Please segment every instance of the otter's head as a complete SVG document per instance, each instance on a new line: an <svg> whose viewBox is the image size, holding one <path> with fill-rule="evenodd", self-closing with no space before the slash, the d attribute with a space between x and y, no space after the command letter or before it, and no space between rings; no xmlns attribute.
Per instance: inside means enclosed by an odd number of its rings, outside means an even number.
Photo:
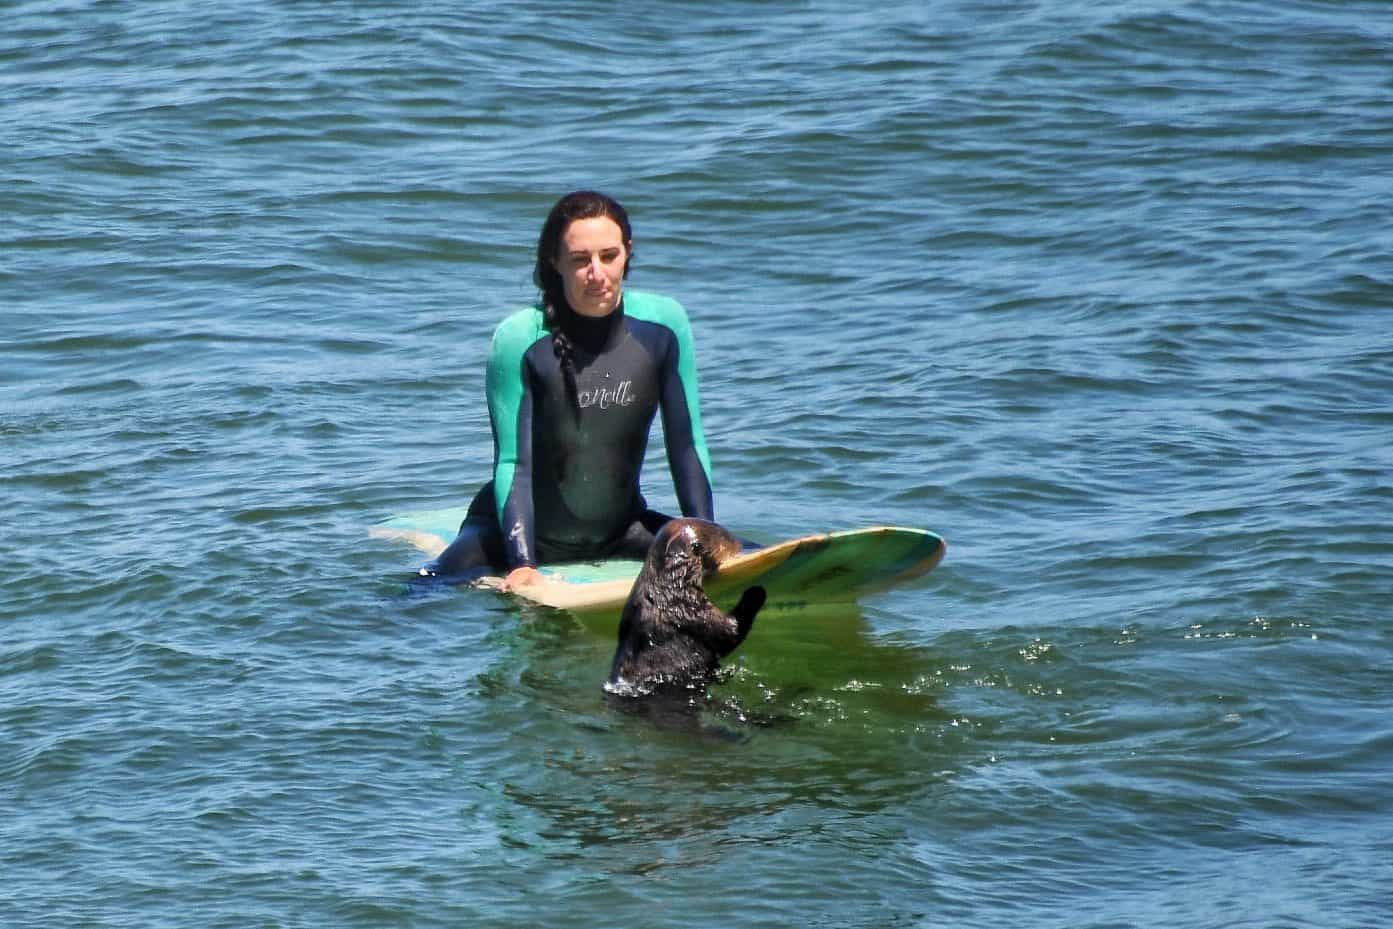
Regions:
<svg viewBox="0 0 1393 929"><path fill-rule="evenodd" d="M679 577L696 584L714 572L721 563L741 551L741 543L723 527L708 521L691 518L671 520L661 528L650 551L650 564L669 577Z"/></svg>

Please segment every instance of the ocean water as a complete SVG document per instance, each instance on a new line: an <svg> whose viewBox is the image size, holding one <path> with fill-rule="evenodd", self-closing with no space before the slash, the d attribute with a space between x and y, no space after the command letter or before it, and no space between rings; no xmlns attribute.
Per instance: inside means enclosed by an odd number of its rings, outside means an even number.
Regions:
<svg viewBox="0 0 1393 929"><path fill-rule="evenodd" d="M1393 8L1384 2L1197 0L616 3L103 2L4 3L0 63L0 925L18 927L818 926L823 927L1383 927L1393 919L1393 346ZM530 251L549 204L580 185L607 189L627 203L636 227L634 286L678 297L693 317L720 520L753 539L882 523L931 527L950 541L947 560L929 577L850 607L762 618L703 703L701 730L664 728L604 700L614 629L469 590L408 591L419 555L366 534L383 517L465 503L492 460L481 378L492 325L531 298ZM652 503L674 505L660 452L644 472Z"/></svg>

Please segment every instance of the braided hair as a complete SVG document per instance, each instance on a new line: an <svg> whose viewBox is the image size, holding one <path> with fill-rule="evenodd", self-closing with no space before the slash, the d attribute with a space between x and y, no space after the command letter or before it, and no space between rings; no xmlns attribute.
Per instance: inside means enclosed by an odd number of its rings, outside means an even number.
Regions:
<svg viewBox="0 0 1393 929"><path fill-rule="evenodd" d="M561 365L568 396L574 409L579 409L573 356L574 344L561 323L573 312L566 300L563 278L554 265L560 253L562 238L572 221L603 217L611 219L620 229L627 253L623 276L627 278L632 261L632 231L627 213L619 202L605 194L589 190L580 190L565 195L552 208L539 235L533 279L540 292L544 327L552 334L554 353Z"/></svg>

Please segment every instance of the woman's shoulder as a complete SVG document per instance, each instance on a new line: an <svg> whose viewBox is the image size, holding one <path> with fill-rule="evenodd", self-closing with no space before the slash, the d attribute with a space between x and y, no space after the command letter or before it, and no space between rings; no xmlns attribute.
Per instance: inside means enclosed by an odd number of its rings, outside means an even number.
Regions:
<svg viewBox="0 0 1393 929"><path fill-rule="evenodd" d="M506 316L495 328L492 341L492 349L495 354L502 352L524 352L546 334L542 311L536 305L518 309Z"/></svg>
<svg viewBox="0 0 1393 929"><path fill-rule="evenodd" d="M624 312L629 317L645 321L657 323L678 331L686 330L690 325L685 308L675 299L662 295L649 292L626 289L624 293Z"/></svg>

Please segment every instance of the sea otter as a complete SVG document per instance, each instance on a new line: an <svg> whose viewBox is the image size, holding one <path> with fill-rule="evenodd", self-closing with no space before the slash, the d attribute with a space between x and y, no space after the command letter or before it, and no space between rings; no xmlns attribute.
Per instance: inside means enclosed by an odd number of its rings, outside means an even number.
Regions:
<svg viewBox="0 0 1393 929"><path fill-rule="evenodd" d="M746 590L729 616L708 600L702 582L721 562L740 551L741 543L720 525L692 517L670 520L657 533L624 608L618 632L618 643L606 688L611 693L635 696L698 689L710 682L720 660L743 642L767 596L764 588L755 585Z"/></svg>

